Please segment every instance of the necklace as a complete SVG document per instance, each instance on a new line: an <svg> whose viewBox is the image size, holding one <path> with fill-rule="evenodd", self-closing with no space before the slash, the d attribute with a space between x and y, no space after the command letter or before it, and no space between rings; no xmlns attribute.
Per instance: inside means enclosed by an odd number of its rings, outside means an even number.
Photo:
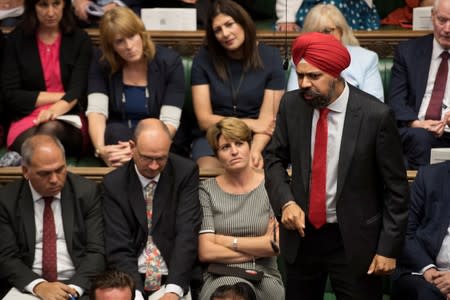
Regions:
<svg viewBox="0 0 450 300"><path fill-rule="evenodd" d="M245 73L243 70L241 73L237 88L235 88L233 80L233 78L229 65L227 65L227 71L230 83L230 87L232 95L232 101L233 115L236 116L237 116L237 100L240 89L243 81L245 77Z"/></svg>

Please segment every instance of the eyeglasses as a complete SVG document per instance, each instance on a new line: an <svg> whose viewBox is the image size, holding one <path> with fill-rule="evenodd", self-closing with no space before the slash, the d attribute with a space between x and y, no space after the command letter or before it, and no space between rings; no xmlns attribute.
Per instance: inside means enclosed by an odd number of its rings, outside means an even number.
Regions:
<svg viewBox="0 0 450 300"><path fill-rule="evenodd" d="M153 162L160 164L164 162L168 159L168 157L167 155L156 157L147 156L143 155L138 151L136 151L140 160L145 163L149 164Z"/></svg>

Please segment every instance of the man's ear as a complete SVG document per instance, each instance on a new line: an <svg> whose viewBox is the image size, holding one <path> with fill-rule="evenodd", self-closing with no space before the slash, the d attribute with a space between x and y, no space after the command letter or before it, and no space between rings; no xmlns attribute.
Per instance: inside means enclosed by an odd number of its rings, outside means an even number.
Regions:
<svg viewBox="0 0 450 300"><path fill-rule="evenodd" d="M25 165L22 165L22 173L24 178L28 180L29 179L28 176L29 178L28 174L29 170Z"/></svg>
<svg viewBox="0 0 450 300"><path fill-rule="evenodd" d="M136 148L136 143L132 140L130 138L129 142L130 148L132 151Z"/></svg>

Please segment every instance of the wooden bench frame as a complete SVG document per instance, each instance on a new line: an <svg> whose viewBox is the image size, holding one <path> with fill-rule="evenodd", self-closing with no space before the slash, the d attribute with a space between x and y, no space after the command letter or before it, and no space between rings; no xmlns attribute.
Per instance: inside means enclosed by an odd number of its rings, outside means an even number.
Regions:
<svg viewBox="0 0 450 300"><path fill-rule="evenodd" d="M69 166L68 169L69 171L87 178L97 182L101 182L104 176L115 168L109 167L75 167ZM21 167L5 167L0 169L0 186L10 182L22 178L22 172ZM203 179L217 176L223 172L223 170L219 168L217 169L200 169L200 178ZM407 172L407 177L409 182L412 182L415 178L417 171L409 170Z"/></svg>
<svg viewBox="0 0 450 300"><path fill-rule="evenodd" d="M355 31L355 35L358 39L362 46L378 53L380 58L389 57L393 56L395 48L399 42L429 34L431 31L420 31L383 29L376 31ZM149 31L153 41L157 44L170 47L176 50L183 56L191 56L195 54L198 49L203 43L205 32L204 30L198 30L196 31ZM257 33L259 41L276 47L280 49L284 56L286 45L289 50L293 40L299 35L295 32L290 32L286 33L267 30L258 30ZM95 46L99 44L99 30L95 28L86 29ZM3 32L8 33L12 29L8 27L2 27Z"/></svg>

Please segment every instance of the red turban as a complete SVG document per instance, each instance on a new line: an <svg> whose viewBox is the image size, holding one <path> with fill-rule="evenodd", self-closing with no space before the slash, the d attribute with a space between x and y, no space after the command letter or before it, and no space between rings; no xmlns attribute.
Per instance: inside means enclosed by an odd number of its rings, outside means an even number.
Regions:
<svg viewBox="0 0 450 300"><path fill-rule="evenodd" d="M308 32L301 35L295 39L292 45L292 55L293 61L296 66L303 58L310 64L336 78L339 77L340 73L350 65L350 56L348 51L342 44L342 43L333 36L329 34L325 34L316 32Z"/></svg>

